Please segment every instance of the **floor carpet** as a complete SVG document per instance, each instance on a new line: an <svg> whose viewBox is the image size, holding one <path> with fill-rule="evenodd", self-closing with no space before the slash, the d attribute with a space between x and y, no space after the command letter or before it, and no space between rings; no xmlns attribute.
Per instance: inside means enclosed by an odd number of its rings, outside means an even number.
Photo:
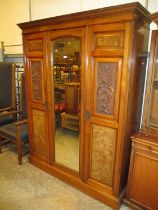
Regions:
<svg viewBox="0 0 158 210"><path fill-rule="evenodd" d="M23 159L23 165L19 166L17 163L17 158L14 146L11 151L9 146L5 146L5 149L4 146L2 152L0 155L0 210L112 210L111 208L96 200L75 189L70 186L39 169L32 165L28 162L28 158L26 155ZM125 206L121 206L120 210L130 210Z"/></svg>

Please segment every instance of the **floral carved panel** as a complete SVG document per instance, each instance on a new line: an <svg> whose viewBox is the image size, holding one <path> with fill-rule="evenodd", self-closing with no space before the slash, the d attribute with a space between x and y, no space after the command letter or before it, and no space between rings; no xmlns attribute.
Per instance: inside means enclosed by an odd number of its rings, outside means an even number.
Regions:
<svg viewBox="0 0 158 210"><path fill-rule="evenodd" d="M114 113L115 94L116 83L117 75L117 63L110 63L102 62L98 62L97 65L97 79L96 83L97 88L96 93L96 113L108 115L113 115Z"/></svg>
<svg viewBox="0 0 158 210"><path fill-rule="evenodd" d="M42 62L40 61L31 61L31 74L32 72L31 76L32 78L31 77L32 81L32 96L33 100L40 101L42 100Z"/></svg>
<svg viewBox="0 0 158 210"><path fill-rule="evenodd" d="M118 49L123 49L124 45L124 34L122 33L116 33L112 34L96 34L95 47L96 48L103 48Z"/></svg>
<svg viewBox="0 0 158 210"><path fill-rule="evenodd" d="M92 145L91 164L91 178L112 187L113 179L113 173L114 163L115 151L116 131L115 129L102 126L98 125L93 125L92 128Z"/></svg>

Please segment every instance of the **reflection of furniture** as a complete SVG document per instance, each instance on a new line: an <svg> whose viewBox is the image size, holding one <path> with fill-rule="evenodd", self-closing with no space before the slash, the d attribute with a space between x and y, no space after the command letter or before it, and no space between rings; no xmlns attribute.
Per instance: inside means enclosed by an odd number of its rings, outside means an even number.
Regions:
<svg viewBox="0 0 158 210"><path fill-rule="evenodd" d="M72 64L54 64L54 69L55 75L54 73L55 79L56 81L67 82L71 81L73 78L72 79L73 72L73 68Z"/></svg>
<svg viewBox="0 0 158 210"><path fill-rule="evenodd" d="M22 146L27 144L28 142L28 135L27 118L26 120L27 115L26 108L25 91L25 87L24 74L22 74L22 78L21 101L21 107L20 118L17 122L13 122L9 124L4 125L0 127L0 136L3 137L8 140L15 144L16 144L17 148L18 158L18 163L21 164L22 164L22 154L23 156Z"/></svg>
<svg viewBox="0 0 158 210"><path fill-rule="evenodd" d="M54 78L56 81L65 82L79 81L80 79L80 68L79 70L80 64L80 41L77 37L75 38L71 37L67 37L63 38L63 37L53 41L53 66Z"/></svg>
<svg viewBox="0 0 158 210"><path fill-rule="evenodd" d="M61 113L65 111L65 99L64 101L62 96L65 95L65 91L61 89L55 88L54 95L55 93L55 101L54 108L56 121L57 125L60 125L61 118L60 114L61 116Z"/></svg>
<svg viewBox="0 0 158 210"><path fill-rule="evenodd" d="M55 112L58 113L59 112L60 113L64 111L65 111L65 103L66 102L62 101L62 94L58 92L55 92L55 103L54 108L55 106Z"/></svg>
<svg viewBox="0 0 158 210"><path fill-rule="evenodd" d="M71 82L69 83L65 83L65 113L64 113L61 115L62 119L62 127L65 128L69 128L69 129L78 131L79 129L79 114L78 116L80 109L79 110L80 104L80 83L78 82Z"/></svg>
<svg viewBox="0 0 158 210"><path fill-rule="evenodd" d="M13 63L4 62L0 62L0 125L2 125L12 122L16 119L16 113L17 115L16 108L16 103L15 84L15 64Z"/></svg>
<svg viewBox="0 0 158 210"><path fill-rule="evenodd" d="M125 201L129 206L134 207L134 209L150 209L154 210L158 209L157 191L158 187L158 62L157 64L158 56L158 29L152 32L151 44L150 49L150 57L148 74L147 79L146 92L144 105L142 126L140 131L132 136L132 150L128 181L126 196ZM151 15L152 20L158 23L158 13L154 13L156 14Z"/></svg>
<svg viewBox="0 0 158 210"><path fill-rule="evenodd" d="M111 206L113 209L118 209L123 195L127 179L130 150L130 135L138 129L140 117L137 122L138 101L142 97L137 94L139 85L140 73L140 63L137 58L144 50L147 51L147 46L143 41L148 40L149 26L150 20L148 16L149 12L138 3L131 3L129 4L83 12L59 17L51 18L47 20L38 20L20 24L19 25L23 30L23 34L25 58L28 92L28 101L30 137L31 147L30 161L37 166L65 181ZM50 90L52 90L53 60L53 44L56 40L68 38L75 39L77 38L80 42L80 61L81 95L80 99L79 142L79 162L80 164L78 173L57 163L55 157L56 150L55 145L55 126L53 109L52 94ZM71 110L78 110L71 107Z"/></svg>
<svg viewBox="0 0 158 210"><path fill-rule="evenodd" d="M78 115L79 111L80 95L80 84L76 82L71 82L69 83L65 83L65 109L67 110L65 110L67 114Z"/></svg>
<svg viewBox="0 0 158 210"><path fill-rule="evenodd" d="M63 128L67 128L72 130L79 131L79 115L74 115L68 114L64 112L64 113L61 114L62 120L62 126Z"/></svg>

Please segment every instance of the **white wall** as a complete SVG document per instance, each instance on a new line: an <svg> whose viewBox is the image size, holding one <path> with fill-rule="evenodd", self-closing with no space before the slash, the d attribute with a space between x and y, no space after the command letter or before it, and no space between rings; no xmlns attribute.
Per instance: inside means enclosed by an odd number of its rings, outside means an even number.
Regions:
<svg viewBox="0 0 158 210"><path fill-rule="evenodd" d="M104 7L121 4L132 2L134 2L134 0L110 0L32 0L31 2L32 12L32 16L33 20L43 18L66 14L82 11L98 8ZM146 0L139 0L140 4L141 3L144 7L145 5Z"/></svg>
<svg viewBox="0 0 158 210"><path fill-rule="evenodd" d="M158 12L158 0L148 0L148 8L151 13L153 13ZM150 27L152 30L157 29L157 27L155 23L152 23Z"/></svg>
<svg viewBox="0 0 158 210"><path fill-rule="evenodd" d="M5 46L5 54L17 54L22 53L22 41L21 30L18 28L17 23L26 22L31 20L35 20L50 17L66 14L82 11L98 8L110 6L132 2L136 2L131 0L98 0L0 0L0 24L1 28L0 33L0 41L3 41ZM158 0L138 0L144 7L148 5L148 10L152 13L158 11ZM153 23L152 28L153 29L157 28ZM7 45L21 45L19 46L14 46L10 47ZM29 8L30 5L30 10Z"/></svg>
<svg viewBox="0 0 158 210"><path fill-rule="evenodd" d="M62 15L72 13L79 12L80 10L80 0L31 0L31 6L32 20L33 20L50 17Z"/></svg>
<svg viewBox="0 0 158 210"><path fill-rule="evenodd" d="M16 24L20 22L24 22L29 20L28 5L28 0L0 0L0 27L1 25L0 34L0 41L4 41L4 45L17 45L22 44L21 30L20 30ZM18 47L7 47L6 50L7 51L10 53L15 53L17 54L22 52L22 47L20 46L21 47L16 46Z"/></svg>
<svg viewBox="0 0 158 210"><path fill-rule="evenodd" d="M82 11L94 9L98 8L111 6L115 5L128 3L133 2L135 2L135 0L91 0L31 0L32 16L32 20L33 20L50 17L66 14ZM144 6L145 6L147 0L137 0Z"/></svg>
<svg viewBox="0 0 158 210"><path fill-rule="evenodd" d="M139 2L144 6L145 6L145 4L146 0L81 0L81 8L82 12L84 10L88 10L98 8L112 6L116 5L121 4L129 3L138 1Z"/></svg>

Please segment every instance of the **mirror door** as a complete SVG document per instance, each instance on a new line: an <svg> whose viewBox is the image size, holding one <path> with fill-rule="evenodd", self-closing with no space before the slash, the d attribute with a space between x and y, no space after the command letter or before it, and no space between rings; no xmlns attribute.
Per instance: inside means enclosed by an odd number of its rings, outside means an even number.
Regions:
<svg viewBox="0 0 158 210"><path fill-rule="evenodd" d="M52 97L54 114L53 121L53 128L54 132L53 136L54 146L54 160L55 164L68 168L80 174L81 162L81 155L83 137L82 130L83 124L82 120L83 110L82 98L83 88L82 82L83 74L82 47L83 43L82 36L81 37L78 28L75 32L71 32L67 31L61 36L56 35L51 38L51 58L52 84Z"/></svg>
<svg viewBox="0 0 158 210"><path fill-rule="evenodd" d="M152 71L153 71L152 75L151 86L150 88L151 92L150 101L148 117L148 126L152 128L157 129L158 127L158 113L157 109L158 99L158 33L157 31L153 33L153 39L155 42L154 48L153 65Z"/></svg>

